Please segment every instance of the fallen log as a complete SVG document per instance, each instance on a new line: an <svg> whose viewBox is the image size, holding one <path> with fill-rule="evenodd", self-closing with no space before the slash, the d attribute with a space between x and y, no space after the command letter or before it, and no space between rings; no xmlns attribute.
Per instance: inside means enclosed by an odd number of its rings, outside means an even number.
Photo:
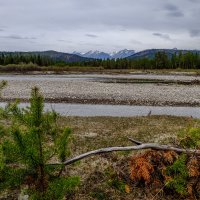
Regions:
<svg viewBox="0 0 200 200"><path fill-rule="evenodd" d="M69 165L75 162L90 156L99 154L112 152L119 151L124 151L141 150L148 149L159 150L170 151L174 151L178 153L182 153L191 154L200 155L200 150L192 149L187 149L179 148L167 145L160 145L156 143L142 143L136 140L129 138L128 139L136 144L137 144L137 146L133 146L117 147L111 147L103 148L87 152L65 161L66 162L61 163L57 163L51 164L49 165Z"/></svg>

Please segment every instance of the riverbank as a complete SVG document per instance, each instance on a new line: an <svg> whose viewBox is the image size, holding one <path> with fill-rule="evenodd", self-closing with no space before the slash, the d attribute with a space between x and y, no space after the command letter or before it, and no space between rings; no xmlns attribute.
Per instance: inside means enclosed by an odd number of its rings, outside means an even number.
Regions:
<svg viewBox="0 0 200 200"><path fill-rule="evenodd" d="M102 67L82 66L62 66L64 67L58 66L41 67L33 65L32 65L26 64L28 65L14 65L0 66L0 74L11 74L36 75L34 74L40 75L44 75L51 74L55 75L60 74L89 74L87 73L94 74L112 74L110 75L117 74L160 74L179 75L184 75L191 76L195 75L199 76L200 74L200 69L180 69L182 68L174 69L105 69Z"/></svg>
<svg viewBox="0 0 200 200"><path fill-rule="evenodd" d="M104 104L129 105L165 106L200 106L200 84L199 86L200 77L198 76L162 75L130 75L99 75L95 74L79 75L74 74L72 75L36 75L32 76L22 75L0 75L0 80L8 80L8 86L3 91L1 101L11 101L19 98L22 101L28 101L32 87L36 86L40 88L44 96L46 102L61 103Z"/></svg>

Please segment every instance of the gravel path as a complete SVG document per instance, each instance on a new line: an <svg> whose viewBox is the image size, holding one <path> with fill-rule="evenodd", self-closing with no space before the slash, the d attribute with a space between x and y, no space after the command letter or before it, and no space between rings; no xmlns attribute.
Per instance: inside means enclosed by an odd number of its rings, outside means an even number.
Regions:
<svg viewBox="0 0 200 200"><path fill-rule="evenodd" d="M25 78L19 79L21 78L16 79L11 77L7 78L8 82L8 86L4 90L2 94L2 101L7 100L18 98L26 100L30 97L30 92L32 87L37 86L40 88L45 97L46 101L53 102L87 103L121 104L142 105L185 105L200 106L200 85L183 85L169 84L171 85L163 84L130 84L108 83L100 82L88 79L83 79L63 78L59 79L56 75L54 77L46 78L42 79L41 77L35 79L30 77L24 76ZM181 76L181 79L196 79L195 77L189 76L185 77ZM4 77L0 77L0 79L4 79ZM175 77L173 75L173 80ZM159 75L159 79L161 78Z"/></svg>

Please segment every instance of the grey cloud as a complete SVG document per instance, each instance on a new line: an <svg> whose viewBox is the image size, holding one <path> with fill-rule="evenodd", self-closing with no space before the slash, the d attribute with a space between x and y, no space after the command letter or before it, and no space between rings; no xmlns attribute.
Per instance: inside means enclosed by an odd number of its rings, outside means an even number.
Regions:
<svg viewBox="0 0 200 200"><path fill-rule="evenodd" d="M141 45L142 43L142 42L135 40L131 39L133 40L130 40L130 43L134 44L138 44Z"/></svg>
<svg viewBox="0 0 200 200"><path fill-rule="evenodd" d="M170 36L167 34L157 33L153 33L153 35L161 38L167 40L171 40Z"/></svg>
<svg viewBox="0 0 200 200"><path fill-rule="evenodd" d="M6 27L5 26L1 26L0 24L0 31L2 32L6 30Z"/></svg>
<svg viewBox="0 0 200 200"><path fill-rule="evenodd" d="M197 2L199 3L199 0L187 0L194 3L198 3Z"/></svg>
<svg viewBox="0 0 200 200"><path fill-rule="evenodd" d="M172 4L166 4L164 7L165 9L171 11L175 11L179 10L178 7Z"/></svg>
<svg viewBox="0 0 200 200"><path fill-rule="evenodd" d="M124 32L128 30L125 29L120 29L120 31Z"/></svg>
<svg viewBox="0 0 200 200"><path fill-rule="evenodd" d="M92 34L85 34L85 36L92 38L97 38L99 36Z"/></svg>
<svg viewBox="0 0 200 200"><path fill-rule="evenodd" d="M151 0L153 4L149 5L149 0L142 0L136 3L135 0L126 0L126 5L120 0L86 0L82 1L78 0L71 0L65 1L61 0L57 0L55 4L53 0L47 0L50 2L48 4L44 4L37 0L29 0L28 4L26 0L18 0L18 5L13 7L9 6L13 13L18 13L13 20L12 16L7 16L7 21L11 24L15 22L14 26L24 27L25 24L32 29L46 31L44 32L51 31L71 30L84 29L84 30L91 29L95 30L104 29L108 29L113 28L130 30L131 29L152 29L156 28L160 26L164 27L164 24L154 22L152 23L153 18L158 17L154 11L154 7L162 8L164 2L156 0ZM171 14L173 16L181 16L181 13L177 11ZM7 15L6 9L3 9L0 15ZM158 16L162 21L164 20L168 21L166 17ZM176 22L171 23L172 28L174 25L176 28ZM170 9L170 5L168 5L168 10ZM145 15L141 15L141 13L145 13ZM131 20L136 18L138 20ZM166 27L167 30L170 27ZM66 12L66 7L68 11ZM182 24L178 25L181 26Z"/></svg>
<svg viewBox="0 0 200 200"><path fill-rule="evenodd" d="M101 47L105 45L97 43L93 44L95 43L84 42L80 42L79 44L78 42L78 45L82 45L95 46L93 47L97 46L101 46Z"/></svg>
<svg viewBox="0 0 200 200"><path fill-rule="evenodd" d="M180 11L174 11L176 12L172 12L168 13L169 16L176 17L183 17L184 15L185 14Z"/></svg>
<svg viewBox="0 0 200 200"><path fill-rule="evenodd" d="M34 40L38 38L34 37L26 37L18 35L10 35L6 36L0 36L0 38L14 39L17 40Z"/></svg>
<svg viewBox="0 0 200 200"><path fill-rule="evenodd" d="M190 33L191 38L192 37L196 37L200 36L200 29L194 29L189 31Z"/></svg>
<svg viewBox="0 0 200 200"><path fill-rule="evenodd" d="M200 0L169 0L165 1L157 0L108 0L56 0L48 0L44 1L38 0L20 0L16 1L10 0L0 0L0 19L4 19L0 25L0 29L5 30L0 32L2 50L6 49L13 50L18 49L25 50L34 48L40 50L49 48L67 51L71 52L75 50L80 51L94 50L97 43L102 45L102 51L114 51L121 46L133 49L138 49L160 47L173 48L173 46L188 48L192 46L199 49L200 43L197 37L198 33L193 31L194 27L200 27L199 17L200 19ZM173 35L174 40L178 38L175 44L170 43L170 35ZM35 45L28 45L28 41L38 41ZM193 37L188 37L188 30L192 30L190 34ZM142 45L140 42L130 42L131 40L142 41ZM158 40L155 36L162 38L164 40ZM9 28L4 28L3 25L9 25ZM152 33L157 33L157 35L152 35Z"/></svg>
<svg viewBox="0 0 200 200"><path fill-rule="evenodd" d="M164 7L164 8L167 12L168 17L169 16L176 17L183 17L184 15L184 14L179 8L179 7L173 4L166 4Z"/></svg>
<svg viewBox="0 0 200 200"><path fill-rule="evenodd" d="M72 42L67 40L61 39L56 40L60 42L72 43Z"/></svg>

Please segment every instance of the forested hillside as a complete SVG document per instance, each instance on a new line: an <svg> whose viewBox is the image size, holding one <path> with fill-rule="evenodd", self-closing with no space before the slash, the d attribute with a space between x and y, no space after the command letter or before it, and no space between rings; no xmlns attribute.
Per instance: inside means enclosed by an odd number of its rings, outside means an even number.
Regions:
<svg viewBox="0 0 200 200"><path fill-rule="evenodd" d="M41 66L60 66L65 67L65 66L96 67L100 67L106 69L179 69L177 68L184 69L200 69L200 55L198 51L174 51L170 53L163 51L154 51L154 53L150 52L149 57L143 56L137 57L130 57L122 59L109 59L105 60L84 58L76 55L56 52L52 51L48 51L44 52L29 52L25 53L19 52L15 52L10 53L6 52L0 52L0 65L17 64L28 64L32 63Z"/></svg>
<svg viewBox="0 0 200 200"><path fill-rule="evenodd" d="M106 69L175 69L179 68L184 69L200 69L200 54L197 52L189 52L191 51L185 52L179 51L179 53L175 53L169 55L163 51L159 51L155 53L155 55L151 58L142 57L140 58L134 58L134 59L130 57L129 58L112 60L95 60L79 63L71 63L70 65L90 66L101 67L105 68Z"/></svg>
<svg viewBox="0 0 200 200"><path fill-rule="evenodd" d="M39 52L0 52L0 63L1 65L12 64L19 64L20 62L24 63L28 63L31 62L36 64L45 66L46 65L51 65L55 63L62 62L66 63L69 62L81 62L85 61L92 60L92 59L82 57L77 55L60 52L52 51L43 51Z"/></svg>

